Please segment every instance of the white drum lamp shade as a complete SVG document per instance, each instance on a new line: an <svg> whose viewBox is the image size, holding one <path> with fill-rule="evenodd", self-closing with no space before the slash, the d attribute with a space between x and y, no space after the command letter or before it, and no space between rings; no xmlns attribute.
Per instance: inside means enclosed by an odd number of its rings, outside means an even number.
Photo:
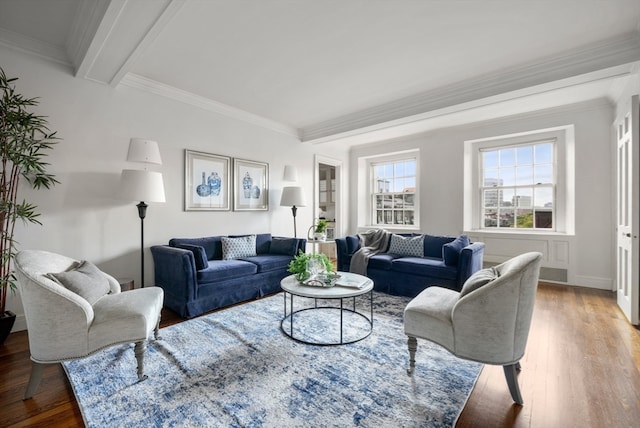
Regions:
<svg viewBox="0 0 640 428"><path fill-rule="evenodd" d="M138 162L156 164L162 165L162 162L157 141L139 138L131 138L127 157L127 161L132 162Z"/></svg>
<svg viewBox="0 0 640 428"><path fill-rule="evenodd" d="M120 192L121 198L133 201L165 202L165 194L162 174L158 172L139 170L134 170L124 169L121 175Z"/></svg>
<svg viewBox="0 0 640 428"><path fill-rule="evenodd" d="M289 186L283 188L283 190L280 205L283 206L291 206L294 224L294 237L297 237L296 220L297 208L302 206L306 206L306 202L303 190L300 186Z"/></svg>

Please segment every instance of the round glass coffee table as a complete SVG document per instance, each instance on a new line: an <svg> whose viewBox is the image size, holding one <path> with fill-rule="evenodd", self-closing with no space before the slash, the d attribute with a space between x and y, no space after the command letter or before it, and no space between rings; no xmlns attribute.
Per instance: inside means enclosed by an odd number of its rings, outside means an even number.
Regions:
<svg viewBox="0 0 640 428"><path fill-rule="evenodd" d="M292 339L301 343L324 346L350 344L364 339L371 334L373 327L373 281L365 276L347 272L336 272L341 276L334 287L320 287L301 284L292 274L281 281L281 287L284 292L284 315L280 326L283 333ZM359 311L357 306L364 306L367 301L369 308L361 308ZM296 298L297 307L294 307L294 298ZM361 295L365 298L355 299Z"/></svg>

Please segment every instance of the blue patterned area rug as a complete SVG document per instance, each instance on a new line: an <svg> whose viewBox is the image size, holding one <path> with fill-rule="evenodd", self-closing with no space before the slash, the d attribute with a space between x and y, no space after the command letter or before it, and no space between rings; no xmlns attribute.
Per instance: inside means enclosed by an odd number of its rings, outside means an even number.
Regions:
<svg viewBox="0 0 640 428"><path fill-rule="evenodd" d="M355 344L328 347L301 344L285 336L280 329L280 321L283 316L283 295L279 294L161 329L162 340L148 344L145 362L146 380L138 383L132 345L115 346L84 359L63 363L78 401L86 426L92 427L449 427L454 424L472 389L482 365L458 359L443 349L426 341L419 340L415 371L412 377L407 376L408 354L402 321L403 310L410 299L374 293L374 328L370 336ZM323 331L322 320L306 317L295 321L294 330ZM335 318L336 312L320 311L318 317L326 316ZM368 299L357 302L366 308Z"/></svg>

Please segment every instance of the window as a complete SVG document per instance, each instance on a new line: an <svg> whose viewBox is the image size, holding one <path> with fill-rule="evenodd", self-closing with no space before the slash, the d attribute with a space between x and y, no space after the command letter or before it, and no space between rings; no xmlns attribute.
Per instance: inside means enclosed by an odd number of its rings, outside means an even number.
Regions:
<svg viewBox="0 0 640 428"><path fill-rule="evenodd" d="M374 162L370 162L372 198L371 225L415 226L417 222L416 213L416 168L417 162L416 157Z"/></svg>
<svg viewBox="0 0 640 428"><path fill-rule="evenodd" d="M481 175L481 229L554 229L555 174L554 169L555 140L512 146L480 149Z"/></svg>

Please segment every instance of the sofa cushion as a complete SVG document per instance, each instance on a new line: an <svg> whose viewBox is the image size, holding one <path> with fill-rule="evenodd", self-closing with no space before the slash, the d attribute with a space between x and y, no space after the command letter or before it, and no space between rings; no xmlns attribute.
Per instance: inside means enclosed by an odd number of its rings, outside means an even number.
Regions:
<svg viewBox="0 0 640 428"><path fill-rule="evenodd" d="M206 252L204 247L198 245L184 244L179 244L174 247L191 251L194 256L196 270L205 269L208 265L208 261Z"/></svg>
<svg viewBox="0 0 640 428"><path fill-rule="evenodd" d="M222 253L221 236L210 236L212 237L194 238L174 238L169 240L169 245L173 247L177 247L177 245L184 244L201 246L205 249L207 260L218 260L222 259Z"/></svg>
<svg viewBox="0 0 640 428"><path fill-rule="evenodd" d="M256 235L250 235L246 236L233 238L229 237L222 237L222 259L225 260L241 259L242 258L256 256Z"/></svg>
<svg viewBox="0 0 640 428"><path fill-rule="evenodd" d="M391 253L403 256L414 257L424 257L424 235L421 235L413 237L404 237L396 234L392 234L389 246L388 253Z"/></svg>
<svg viewBox="0 0 640 428"><path fill-rule="evenodd" d="M492 268L481 269L470 276L465 282L460 293L460 298L476 290L497 278L499 273L492 267Z"/></svg>
<svg viewBox="0 0 640 428"><path fill-rule="evenodd" d="M456 237L448 236L441 236L425 235L424 244L424 257L442 258L443 246L448 243L453 241Z"/></svg>
<svg viewBox="0 0 640 428"><path fill-rule="evenodd" d="M257 266L257 272L259 273L272 271L277 270L286 270L293 257L286 255L269 254L267 255L258 255L254 257L250 257L244 258L242 260L253 263Z"/></svg>
<svg viewBox="0 0 640 428"><path fill-rule="evenodd" d="M82 261L72 265L67 271L56 273L50 273L46 275L49 278L85 299L93 306L99 299L110 292L110 285L106 276L92 263L88 261Z"/></svg>
<svg viewBox="0 0 640 428"><path fill-rule="evenodd" d="M200 284L213 282L217 282L249 275L257 273L257 266L256 264L241 260L214 260L208 262L208 267L197 272L197 279ZM252 279L248 278L249 282Z"/></svg>
<svg viewBox="0 0 640 428"><path fill-rule="evenodd" d="M291 256L295 256L297 250L298 244L298 240L294 238L273 238L270 245L269 254L284 255Z"/></svg>
<svg viewBox="0 0 640 428"><path fill-rule="evenodd" d="M392 260L392 270L395 271L415 275L445 279L455 280L457 276L457 269L454 267L449 267L444 264L444 261L438 258L426 258L405 257Z"/></svg>
<svg viewBox="0 0 640 428"><path fill-rule="evenodd" d="M444 244L442 248L442 254L444 261L447 266L457 266L460 252L462 251L462 249L469 245L470 241L467 235L461 235L451 242Z"/></svg>
<svg viewBox="0 0 640 428"><path fill-rule="evenodd" d="M392 265L392 261L399 256L393 254L387 253L380 253L372 256L368 259L367 269L390 270Z"/></svg>

